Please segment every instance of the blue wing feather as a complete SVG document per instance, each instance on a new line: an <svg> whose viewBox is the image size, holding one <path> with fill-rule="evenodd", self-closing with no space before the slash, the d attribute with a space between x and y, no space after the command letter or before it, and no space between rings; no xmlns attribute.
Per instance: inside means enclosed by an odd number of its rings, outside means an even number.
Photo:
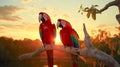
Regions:
<svg viewBox="0 0 120 67"><path fill-rule="evenodd" d="M72 31L70 35L71 40L74 45L74 47L79 48L80 43L79 42L79 37L75 30L72 30Z"/></svg>

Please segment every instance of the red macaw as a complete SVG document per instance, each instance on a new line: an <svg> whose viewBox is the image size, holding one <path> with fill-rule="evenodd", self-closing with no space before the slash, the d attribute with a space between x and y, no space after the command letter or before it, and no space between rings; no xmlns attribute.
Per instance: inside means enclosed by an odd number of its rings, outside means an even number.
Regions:
<svg viewBox="0 0 120 67"><path fill-rule="evenodd" d="M79 37L76 31L74 30L69 22L63 19L58 19L57 25L57 29L58 27L62 28L60 31L60 36L61 40L64 45L64 46L71 47L79 48L80 43L79 42ZM78 67L78 56L77 55L73 55L72 53L71 58L72 56L72 61L73 67Z"/></svg>
<svg viewBox="0 0 120 67"><path fill-rule="evenodd" d="M51 45L55 43L56 31L56 29L55 24L52 24L50 17L47 13L43 12L40 12L39 15L39 22L41 22L42 20L42 22L39 27L39 31L40 37L45 47L46 44L47 45ZM48 62L48 67L53 67L53 50L47 50L46 54L47 52Z"/></svg>

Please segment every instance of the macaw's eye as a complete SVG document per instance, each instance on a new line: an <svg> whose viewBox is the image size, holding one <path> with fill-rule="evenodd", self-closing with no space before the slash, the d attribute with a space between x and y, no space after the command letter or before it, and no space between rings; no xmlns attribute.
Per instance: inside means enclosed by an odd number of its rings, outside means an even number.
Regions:
<svg viewBox="0 0 120 67"><path fill-rule="evenodd" d="M45 22L45 18L43 16L41 19L42 22Z"/></svg>

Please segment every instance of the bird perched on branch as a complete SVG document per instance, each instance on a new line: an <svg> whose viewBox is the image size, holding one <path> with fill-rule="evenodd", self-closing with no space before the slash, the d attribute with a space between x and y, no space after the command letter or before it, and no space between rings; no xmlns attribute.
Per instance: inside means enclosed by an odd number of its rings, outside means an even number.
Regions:
<svg viewBox="0 0 120 67"><path fill-rule="evenodd" d="M69 22L63 19L58 19L57 25L57 29L58 27L62 28L60 31L60 36L61 40L65 47L71 47L72 50L72 47L79 48L80 43L79 42L79 37L76 31L74 30ZM72 56L72 61L73 67L78 67L78 56L77 55L73 55L72 53L71 58Z"/></svg>
<svg viewBox="0 0 120 67"><path fill-rule="evenodd" d="M39 29L40 39L41 37L42 43L44 44L44 48L46 45L51 45L55 43L56 31L56 29L55 24L52 24L50 17L47 13L43 12L40 12L39 15L39 20L40 24ZM48 62L48 67L53 67L53 50L47 50L46 54L47 52Z"/></svg>

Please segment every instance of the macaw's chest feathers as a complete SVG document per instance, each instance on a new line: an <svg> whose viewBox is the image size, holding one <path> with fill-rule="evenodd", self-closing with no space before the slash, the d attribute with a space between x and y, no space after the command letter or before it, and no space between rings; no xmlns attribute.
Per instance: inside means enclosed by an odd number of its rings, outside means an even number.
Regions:
<svg viewBox="0 0 120 67"><path fill-rule="evenodd" d="M54 42L55 38L55 33L57 32L54 32L53 25L51 24L47 25L43 24L41 24L39 29L41 34L41 38L43 42L44 43L49 44ZM54 28L55 28L55 27L54 26Z"/></svg>
<svg viewBox="0 0 120 67"><path fill-rule="evenodd" d="M66 28L62 28L62 30L60 30L60 36L61 40L65 47L66 46L74 46L74 45L71 41L70 36L69 32L70 34L70 30Z"/></svg>
<svg viewBox="0 0 120 67"><path fill-rule="evenodd" d="M62 28L60 31L60 36L61 40L64 45L65 46L72 47L70 46L74 47L79 48L79 37L77 33L74 29L65 27L66 28Z"/></svg>

